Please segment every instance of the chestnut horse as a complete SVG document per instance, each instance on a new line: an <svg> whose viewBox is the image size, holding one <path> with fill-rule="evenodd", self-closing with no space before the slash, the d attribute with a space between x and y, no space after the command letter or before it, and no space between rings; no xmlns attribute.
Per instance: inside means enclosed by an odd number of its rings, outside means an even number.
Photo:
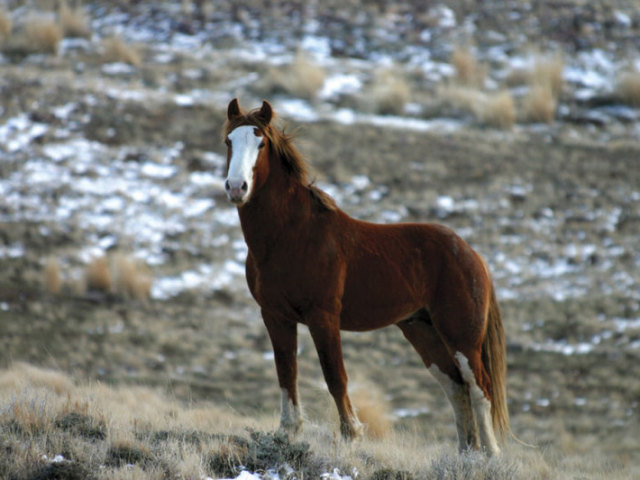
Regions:
<svg viewBox="0 0 640 480"><path fill-rule="evenodd" d="M341 348L341 330L368 331L394 324L398 326L444 390L454 409L460 450L481 449L491 456L500 452L494 431L502 438L510 430L505 387L506 363L505 338L499 309L487 265L475 251L449 228L435 224L401 224L379 225L353 219L337 207L331 198L309 182L306 165L287 134L272 125L272 106L266 100L259 109L244 113L235 98L228 107L224 136L228 149L225 188L229 200L237 205L241 226L248 248L246 276L251 293L259 305L274 351L277 374L282 395L281 430L294 434L302 428L302 414L297 392L297 323L306 324L314 342L326 382L339 412L341 434L347 438L356 437L363 429L348 396L346 375Z"/></svg>

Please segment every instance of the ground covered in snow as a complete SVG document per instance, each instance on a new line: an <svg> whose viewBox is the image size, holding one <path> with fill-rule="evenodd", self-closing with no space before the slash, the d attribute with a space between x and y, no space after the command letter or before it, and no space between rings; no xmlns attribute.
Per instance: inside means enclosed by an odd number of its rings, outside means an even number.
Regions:
<svg viewBox="0 0 640 480"><path fill-rule="evenodd" d="M246 251L235 210L223 196L224 150L220 137L227 102L238 94L245 106L256 106L267 95L284 121L297 129L298 145L311 164L318 183L351 215L375 222L436 221L452 227L487 259L495 280L508 337L509 405L516 436L541 447L550 465L592 456L617 475L637 469L640 381L635 374L640 356L640 181L639 109L615 100L616 72L639 64L640 17L632 7L571 2L545 7L546 2L504 2L504 8L459 1L450 8L432 1L426 9L402 3L385 9L362 2L320 2L304 8L295 2L273 2L267 12L247 0L201 10L187 2L85 2L92 38L62 40L58 55L0 56L0 347L3 368L18 360L64 371L82 379L166 388L180 400L203 400L229 405L248 416L278 411L279 395L269 340L243 278ZM433 108L430 98L455 75L449 56L457 42L472 42L476 56L489 66L484 88L496 89L512 69L532 63L531 44L544 53L564 53L564 84L553 123L518 122L508 131L482 126L463 112ZM395 430L418 429L429 442L455 447L455 431L451 411L442 393L396 328L377 332L344 335L344 351L353 386L376 384L384 395ZM153 280L147 297L86 284L87 266L104 254L110 260L121 254L143 264ZM391 66L411 79L412 95L402 111L389 115L367 108L363 101L376 71ZM326 72L317 92L309 98L265 84L264 78L293 63L300 50ZM300 330L300 392L310 417L320 416L329 404L310 337ZM137 65L103 60L100 41L114 33L139 47L143 61ZM16 22L28 7L9 2ZM51 292L56 269L63 285ZM526 87L515 86L512 94L524 96Z"/></svg>

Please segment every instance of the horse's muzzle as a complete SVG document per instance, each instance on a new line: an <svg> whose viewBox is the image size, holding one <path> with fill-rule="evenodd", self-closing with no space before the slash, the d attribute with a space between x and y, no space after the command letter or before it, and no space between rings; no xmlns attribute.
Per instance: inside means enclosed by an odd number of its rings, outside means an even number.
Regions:
<svg viewBox="0 0 640 480"><path fill-rule="evenodd" d="M240 204L244 202L246 198L248 189L248 185L246 181L242 180L235 180L227 179L225 182L225 190L230 201L237 204Z"/></svg>

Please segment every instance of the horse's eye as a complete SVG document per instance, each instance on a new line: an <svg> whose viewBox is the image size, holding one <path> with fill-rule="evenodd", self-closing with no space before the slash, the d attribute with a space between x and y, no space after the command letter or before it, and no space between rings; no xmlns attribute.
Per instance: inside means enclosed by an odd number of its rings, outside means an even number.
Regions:
<svg viewBox="0 0 640 480"><path fill-rule="evenodd" d="M264 140L263 142L262 140L258 146L258 149L260 149L264 148L265 144Z"/></svg>

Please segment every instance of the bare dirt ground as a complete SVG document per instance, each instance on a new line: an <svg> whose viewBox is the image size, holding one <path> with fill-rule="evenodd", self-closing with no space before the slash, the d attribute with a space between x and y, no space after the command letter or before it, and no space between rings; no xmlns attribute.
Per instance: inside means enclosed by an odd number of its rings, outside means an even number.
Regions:
<svg viewBox="0 0 640 480"><path fill-rule="evenodd" d="M593 456L601 472L638 472L640 380L636 374L640 356L640 254L637 247L640 234L640 146L634 137L607 134L608 125L563 124L504 132L472 126L441 133L363 124L342 124L322 120L297 124L298 145L311 164L321 186L326 186L346 211L360 218L376 221L437 221L452 227L489 261L496 283L508 339L508 392L513 431L521 440L537 445L550 466L577 463ZM0 368L22 361L67 372L76 378L109 383L153 386L165 389L181 401L204 400L230 406L247 416L279 411L279 393L267 333L240 276L216 289L187 289L168 299L133 300L98 292L48 292L43 279L46 258L62 258L69 268L80 268L82 263L73 252L87 248L86 224L28 217L16 222L16 211L29 209L13 195L1 198L0 249ZM196 171L222 174L219 163L208 161L207 152L224 153L219 134L224 120L224 105L179 105L171 101L130 101L112 97L91 83L103 74L88 54L78 53L83 59L85 72L73 74L75 56L1 65L3 119L23 113L52 129L70 121L73 134L113 148L128 147L133 153L126 162L143 162L145 152L183 142L180 152L170 161L179 173L160 182L165 191L179 192L185 177ZM345 359L352 386L375 385L388 402L396 431L418 429L432 442L456 445L452 413L443 393L396 328L343 336ZM166 236L162 246L165 262L151 267L157 278L196 268L200 264L222 265L241 248L241 229L232 222L227 226L212 222L209 238L193 227ZM301 328L299 354L300 392L309 417L321 416L329 401L311 340ZM8 179L57 138L51 132L33 139L31 146L0 159L0 178ZM145 67L131 77L105 80L123 90L149 84L142 75L156 79L184 70L183 64ZM215 201L209 215L229 209L219 188L202 193ZM39 202L55 204L69 191L64 186L39 195ZM77 102L69 121L53 114L53 107ZM224 246L210 240L217 234L229 236ZM28 198L31 185L23 184L20 191ZM88 171L87 175L105 175L105 170ZM123 239L111 249L123 248ZM19 244L20 254L10 253Z"/></svg>

